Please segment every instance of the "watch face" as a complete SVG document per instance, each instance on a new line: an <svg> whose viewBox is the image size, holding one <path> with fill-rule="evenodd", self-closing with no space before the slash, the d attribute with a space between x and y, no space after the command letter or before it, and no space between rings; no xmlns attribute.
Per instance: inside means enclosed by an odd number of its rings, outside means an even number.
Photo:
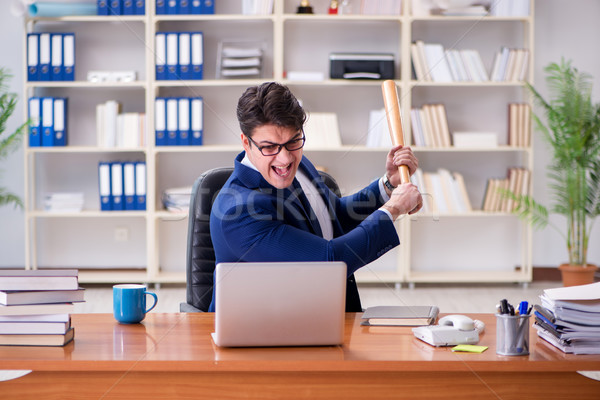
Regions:
<svg viewBox="0 0 600 400"><path fill-rule="evenodd" d="M393 191L395 188L391 183L388 178L385 174L383 182L386 187L390 190Z"/></svg>

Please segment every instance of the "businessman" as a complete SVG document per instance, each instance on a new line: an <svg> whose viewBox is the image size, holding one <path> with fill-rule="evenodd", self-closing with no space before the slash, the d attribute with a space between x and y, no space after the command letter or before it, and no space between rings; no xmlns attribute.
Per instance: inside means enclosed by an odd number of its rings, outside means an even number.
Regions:
<svg viewBox="0 0 600 400"><path fill-rule="evenodd" d="M422 198L416 187L409 183L400 184L398 165L406 165L412 175L418 166L418 161L409 147L396 146L387 153L384 176L355 194L339 198L326 187L315 168L303 154L303 147L306 139L303 130L306 114L288 88L273 81L247 89L238 101L237 116L241 130L241 140L244 151L236 157L234 171L215 200L210 217L210 229L217 262L332 261L344 261L348 268L346 311L358 312L362 310L353 274L359 268L373 261L400 243L393 223L400 215L418 212L422 205ZM209 311L214 311L214 293Z"/></svg>

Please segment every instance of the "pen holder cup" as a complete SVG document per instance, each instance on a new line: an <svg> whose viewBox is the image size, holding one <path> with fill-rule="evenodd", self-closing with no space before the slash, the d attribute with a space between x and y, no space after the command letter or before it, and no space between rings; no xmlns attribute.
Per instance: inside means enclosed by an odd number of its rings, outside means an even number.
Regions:
<svg viewBox="0 0 600 400"><path fill-rule="evenodd" d="M529 319L530 315L520 315L516 316L505 314L496 314L496 335L497 339L496 350L496 354L509 356L520 355L529 355Z"/></svg>

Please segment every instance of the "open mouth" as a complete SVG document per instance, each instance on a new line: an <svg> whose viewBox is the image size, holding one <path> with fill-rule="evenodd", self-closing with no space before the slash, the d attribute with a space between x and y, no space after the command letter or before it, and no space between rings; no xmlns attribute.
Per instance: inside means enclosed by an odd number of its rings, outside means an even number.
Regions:
<svg viewBox="0 0 600 400"><path fill-rule="evenodd" d="M283 166L273 166L271 167L275 173L277 175L282 178L285 178L289 176L291 169L291 162L290 164Z"/></svg>

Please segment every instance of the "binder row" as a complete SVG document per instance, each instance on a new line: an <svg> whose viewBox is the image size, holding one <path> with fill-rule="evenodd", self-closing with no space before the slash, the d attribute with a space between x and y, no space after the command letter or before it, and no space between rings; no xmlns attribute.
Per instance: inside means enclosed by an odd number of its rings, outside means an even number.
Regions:
<svg viewBox="0 0 600 400"><path fill-rule="evenodd" d="M155 50L156 80L199 80L203 79L203 32L157 32L155 38Z"/></svg>
<svg viewBox="0 0 600 400"><path fill-rule="evenodd" d="M68 98L38 97L31 97L28 101L28 112L30 121L29 128L29 146L34 147L67 146L67 112Z"/></svg>
<svg viewBox="0 0 600 400"><path fill-rule="evenodd" d="M145 15L145 0L97 0L97 15Z"/></svg>
<svg viewBox="0 0 600 400"><path fill-rule="evenodd" d="M44 33L27 33L27 65L28 69L27 76L28 81L73 81L75 68L75 37L74 33Z"/></svg>
<svg viewBox="0 0 600 400"><path fill-rule="evenodd" d="M179 14L215 14L214 5L214 0L156 0L156 15Z"/></svg>
<svg viewBox="0 0 600 400"><path fill-rule="evenodd" d="M189 145L195 146L202 145L203 139L203 98L199 97L186 98L186 97L160 97L155 99L155 146Z"/></svg>
<svg viewBox="0 0 600 400"><path fill-rule="evenodd" d="M140 210L146 210L146 162L99 162L98 170L99 176L99 185L100 207L101 211Z"/></svg>

